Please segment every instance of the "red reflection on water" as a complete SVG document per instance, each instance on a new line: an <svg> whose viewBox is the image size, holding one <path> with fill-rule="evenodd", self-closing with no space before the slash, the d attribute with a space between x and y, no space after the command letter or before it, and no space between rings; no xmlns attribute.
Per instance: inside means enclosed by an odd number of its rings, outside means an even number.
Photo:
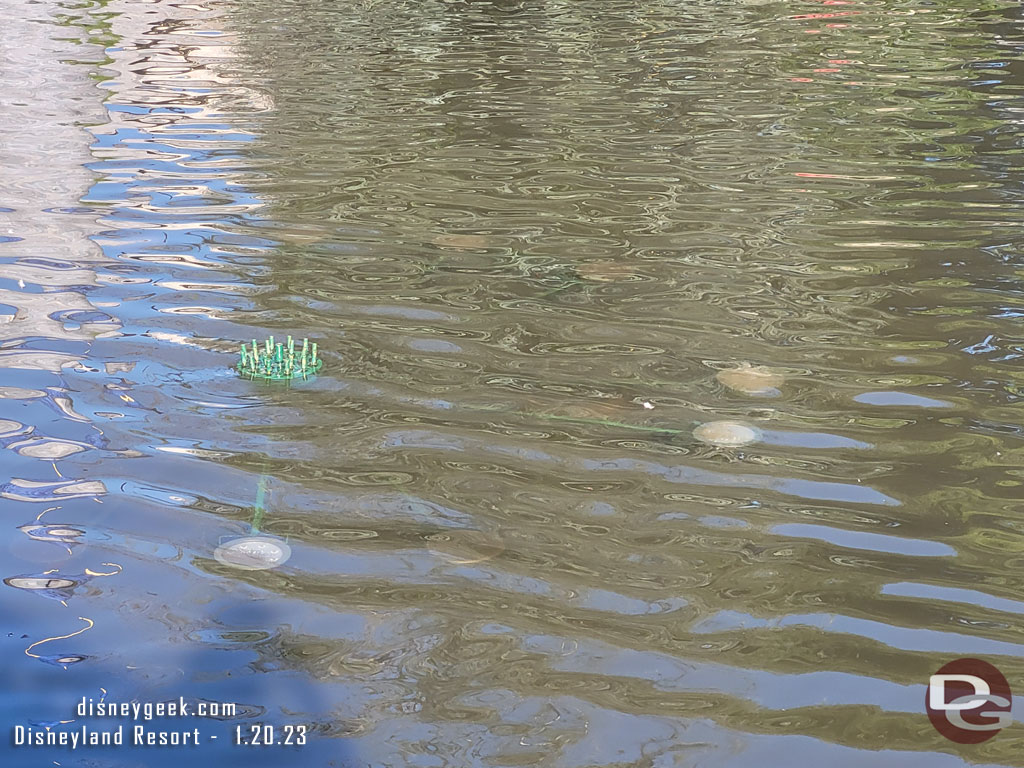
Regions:
<svg viewBox="0 0 1024 768"><path fill-rule="evenodd" d="M826 13L817 13L793 15L787 18L794 20L809 19L823 19L859 15L861 12L851 11L842 11L844 12Z"/></svg>

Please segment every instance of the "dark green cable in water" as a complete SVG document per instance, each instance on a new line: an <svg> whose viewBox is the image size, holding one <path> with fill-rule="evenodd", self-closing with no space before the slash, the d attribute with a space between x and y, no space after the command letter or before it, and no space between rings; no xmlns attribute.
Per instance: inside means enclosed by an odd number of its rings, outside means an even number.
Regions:
<svg viewBox="0 0 1024 768"><path fill-rule="evenodd" d="M265 513L265 498L267 485L269 481L268 474L265 472L261 475L258 483L253 518L251 524L251 532L254 536L259 533Z"/></svg>
<svg viewBox="0 0 1024 768"><path fill-rule="evenodd" d="M599 426L613 427L630 430L665 434L673 436L687 434L686 430L671 428L632 424L610 420L592 418L564 416L540 413L541 414L531 414L543 419Z"/></svg>

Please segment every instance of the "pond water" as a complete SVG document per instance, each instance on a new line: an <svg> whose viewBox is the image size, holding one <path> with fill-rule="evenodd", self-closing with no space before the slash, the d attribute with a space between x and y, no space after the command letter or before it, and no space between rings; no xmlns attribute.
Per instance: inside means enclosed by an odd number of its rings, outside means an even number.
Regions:
<svg viewBox="0 0 1024 768"><path fill-rule="evenodd" d="M937 734L923 712L928 677L951 659L975 655L998 665L1013 687L1024 683L1024 331L1021 174L1022 11L1018 2L915 0L565 2L42 0L5 9L0 135L0 552L5 731L130 728L201 732L200 747L18 747L3 735L4 766L246 765L596 768L818 764L899 766L1024 765L1024 730L1016 724L983 744L959 746ZM288 388L243 380L232 371L240 342L291 335L316 341L325 362L319 377ZM136 720L79 715L79 701L237 703L235 716ZM235 727L259 723L309 731L305 746L235 746Z"/></svg>

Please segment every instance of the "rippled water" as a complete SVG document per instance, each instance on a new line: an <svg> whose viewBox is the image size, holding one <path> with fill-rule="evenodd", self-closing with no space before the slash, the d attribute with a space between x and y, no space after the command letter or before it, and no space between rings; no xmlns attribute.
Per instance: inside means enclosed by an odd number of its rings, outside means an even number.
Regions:
<svg viewBox="0 0 1024 768"><path fill-rule="evenodd" d="M1019 689L1024 678L1024 476L1021 189L1022 12L1018 3L886 2L528 2L50 0L8 8L0 74L0 492L6 695L0 698L3 727L101 725L73 712L79 699L229 701L242 706L238 720L164 723L220 736L189 752L166 748L12 750L4 765L177 766L184 757L212 765L673 767L813 764L910 766L1023 765L1024 730L1015 725L984 744L958 747L934 732L923 711L927 676L960 655L987 658ZM244 381L231 372L239 342L272 334L316 339L327 363L316 380L288 389ZM232 746L234 724L308 724L314 735L304 748Z"/></svg>

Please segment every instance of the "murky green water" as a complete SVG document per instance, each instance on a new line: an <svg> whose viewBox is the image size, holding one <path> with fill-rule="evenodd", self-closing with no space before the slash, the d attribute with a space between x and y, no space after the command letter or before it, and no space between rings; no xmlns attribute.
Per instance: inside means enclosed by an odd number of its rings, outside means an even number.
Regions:
<svg viewBox="0 0 1024 768"><path fill-rule="evenodd" d="M239 702L239 719L175 721L163 728L202 728L201 748L14 749L5 765L243 765L608 768L817 764L906 766L1023 765L1024 731L1016 724L982 745L958 746L934 732L923 710L928 675L958 656L992 661L1018 690L1024 683L1024 477L1020 92L1024 89L1020 4L1008 2L644 2L170 2L49 0L11 10L0 73L0 487L4 669L3 726L99 727L73 710L80 698ZM272 334L316 339L327 362L317 380L289 389L242 381L230 371L239 342ZM239 569L213 553L248 533L258 505L264 534L286 541L291 557L269 570ZM309 725L306 747L230 745L235 724ZM739 421L750 443L720 446L693 437L696 426Z"/></svg>

